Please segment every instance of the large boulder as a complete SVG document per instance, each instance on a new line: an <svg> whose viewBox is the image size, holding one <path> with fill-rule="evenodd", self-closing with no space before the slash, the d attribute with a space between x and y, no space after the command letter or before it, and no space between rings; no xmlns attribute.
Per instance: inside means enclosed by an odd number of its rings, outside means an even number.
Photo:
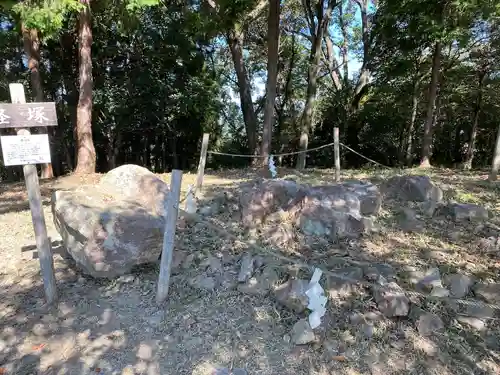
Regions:
<svg viewBox="0 0 500 375"><path fill-rule="evenodd" d="M133 200L143 206L153 214L164 216L165 212L164 206L169 194L169 188L167 184L146 168L131 164L127 164L113 169L106 174L101 180L98 187L102 191L107 191L113 195L119 195L121 199Z"/></svg>
<svg viewBox="0 0 500 375"><path fill-rule="evenodd" d="M355 237L373 229L373 221L363 215L376 215L380 209L381 203L381 197L376 187L368 183L356 182L348 182L342 184L327 186L321 186L310 188L300 203L301 207L297 220L297 225L305 234L312 235L325 236L334 239L346 237Z"/></svg>
<svg viewBox="0 0 500 375"><path fill-rule="evenodd" d="M242 221L245 227L251 228L264 223L268 216L281 210L288 211L294 208L305 196L307 191L306 187L289 180L260 180L243 184L240 188L240 209Z"/></svg>
<svg viewBox="0 0 500 375"><path fill-rule="evenodd" d="M441 202L443 199L443 193L441 189L433 183L428 176L414 175L406 175L404 176L394 176L387 180L382 186L384 194L397 198L409 201L420 202L428 202L426 201Z"/></svg>
<svg viewBox="0 0 500 375"><path fill-rule="evenodd" d="M152 173L143 168L133 165L128 165L112 170L96 187L88 186L82 187L74 191L55 191L52 197L52 207L54 222L68 252L83 271L94 277L112 278L129 272L133 266L157 261L161 253L165 220L163 207L168 193L168 186Z"/></svg>
<svg viewBox="0 0 500 375"><path fill-rule="evenodd" d="M354 181L334 185L311 187L287 180L262 180L246 184L241 186L240 206L243 224L247 227L253 227L276 218L276 213L281 212L280 219L289 219L307 235L325 236L334 239L351 236L355 237L372 229L373 225L372 219L367 217L378 214L381 204L381 196L376 186L369 183Z"/></svg>

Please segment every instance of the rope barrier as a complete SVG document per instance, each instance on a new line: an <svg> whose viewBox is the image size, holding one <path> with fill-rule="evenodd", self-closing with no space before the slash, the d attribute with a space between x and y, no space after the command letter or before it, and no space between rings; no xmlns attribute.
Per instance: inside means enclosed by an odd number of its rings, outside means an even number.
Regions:
<svg viewBox="0 0 500 375"><path fill-rule="evenodd" d="M351 148L347 146L342 143L340 143L341 146L345 148L363 158L375 164L388 169L394 169L390 167L382 164L367 157L358 152Z"/></svg>
<svg viewBox="0 0 500 375"><path fill-rule="evenodd" d="M333 146L335 143L331 143L316 147L311 149L292 152L286 153L275 154L271 154L268 156L278 157L291 156L311 152L319 150L325 148ZM262 158L267 157L262 155L236 154L215 151L208 151L207 154L226 156L236 157L251 158ZM387 166L365 156L348 146L340 142L339 141L339 145L354 153L359 156L372 163L388 169L392 169L391 167Z"/></svg>
<svg viewBox="0 0 500 375"><path fill-rule="evenodd" d="M288 263L296 265L300 268L313 272L317 268L321 270L324 274L329 275L338 279L358 285L371 288L375 290L380 290L385 287L368 281L357 279L338 273L323 269L320 267L296 260L278 253L277 251L265 248L253 243L241 240L238 236L208 221L196 214L191 214L179 208L179 216L183 217L201 224L208 228L213 230L234 241L262 253L262 252ZM479 301L474 301L448 297L434 296L414 291L404 290L402 291L409 297L438 301L447 301L466 306L486 307L496 311L500 311L500 306ZM369 265L369 263L364 262L352 261L345 259L348 262L359 266L363 264ZM487 318L490 319L497 319L495 318Z"/></svg>
<svg viewBox="0 0 500 375"><path fill-rule="evenodd" d="M324 145L310 149L293 152L277 154L272 154L273 157L279 157L290 156L305 153L314 151L328 147L335 145L333 144L335 143L330 143L325 145ZM219 155L236 157L257 158L263 158L267 156L259 155L237 154L226 153L214 151L208 151L207 154Z"/></svg>

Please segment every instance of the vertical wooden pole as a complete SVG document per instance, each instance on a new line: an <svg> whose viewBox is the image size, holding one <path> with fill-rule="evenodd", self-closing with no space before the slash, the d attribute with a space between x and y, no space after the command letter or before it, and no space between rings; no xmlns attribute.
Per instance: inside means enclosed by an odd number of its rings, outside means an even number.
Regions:
<svg viewBox="0 0 500 375"><path fill-rule="evenodd" d="M340 181L340 149L339 132L339 128L335 126L334 131L334 149L335 169L335 180L338 184Z"/></svg>
<svg viewBox="0 0 500 375"><path fill-rule="evenodd" d="M208 149L209 135L208 133L204 133L202 141L202 145L199 164L198 169L196 187L195 191L196 193L200 192L203 184L204 172L205 167L206 163L207 153Z"/></svg>
<svg viewBox="0 0 500 375"><path fill-rule="evenodd" d="M57 294L53 262L53 256L50 241L48 237L45 219L43 209L39 183L36 165L24 165L23 169L25 181L32 218L35 235L36 246L38 253L46 298L48 305L57 300ZM12 103L26 103L24 88L22 84L9 84L10 95ZM31 135L28 129L17 129L17 135Z"/></svg>
<svg viewBox="0 0 500 375"><path fill-rule="evenodd" d="M172 170L169 197L167 200L165 229L164 233L162 253L161 258L160 271L157 288L156 303L160 304L166 300L168 293L172 259L175 240L175 235L179 206L180 194L182 179L182 171L178 170Z"/></svg>

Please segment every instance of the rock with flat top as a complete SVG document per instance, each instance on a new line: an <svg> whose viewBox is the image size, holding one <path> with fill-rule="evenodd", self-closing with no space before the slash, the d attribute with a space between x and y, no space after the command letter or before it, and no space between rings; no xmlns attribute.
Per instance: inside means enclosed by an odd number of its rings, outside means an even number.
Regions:
<svg viewBox="0 0 500 375"><path fill-rule="evenodd" d="M268 294L271 290L279 278L277 272L270 266L266 266L262 272L257 274L253 277L249 279L247 283L238 285L238 290L241 292L246 294L259 295L263 296Z"/></svg>
<svg viewBox="0 0 500 375"><path fill-rule="evenodd" d="M385 283L377 283L373 290L373 295L380 311L387 317L394 317L399 316L403 317L408 315L410 307L410 302L404 291L397 283L393 282Z"/></svg>
<svg viewBox="0 0 500 375"><path fill-rule="evenodd" d="M485 301L492 304L500 304L500 283L477 283L473 289L475 295L481 298Z"/></svg>
<svg viewBox="0 0 500 375"><path fill-rule="evenodd" d="M377 187L369 183L358 181L353 181L332 185L311 187L287 180L260 180L250 183L246 183L241 186L240 210L244 227L253 228L265 222L271 222L277 226L281 223L287 221L298 227L304 234L330 238L334 240L345 237L356 237L374 230L375 225L372 217L379 212L381 205L381 196ZM276 238L271 238L275 243L283 245L293 236L292 228L287 227L285 231L276 231Z"/></svg>
<svg viewBox="0 0 500 375"><path fill-rule="evenodd" d="M454 220L458 221L471 220L469 221L480 220L486 220L490 217L487 209L481 206L475 204L453 203L448 204L448 210Z"/></svg>
<svg viewBox="0 0 500 375"><path fill-rule="evenodd" d="M316 339L315 335L307 319L302 319L295 323L292 329L291 336L292 342L297 345L303 345L311 343L315 341Z"/></svg>
<svg viewBox="0 0 500 375"><path fill-rule="evenodd" d="M441 189L433 183L428 176L410 175L406 175L404 176L394 176L385 182L382 187L384 194L407 201L422 202L430 201L441 202L443 198L443 193Z"/></svg>
<svg viewBox="0 0 500 375"><path fill-rule="evenodd" d="M241 192L239 202L242 222L245 227L252 228L264 223L269 216L281 210L286 211L295 206L304 196L306 191L305 187L292 181L284 180L259 180L242 184L240 188Z"/></svg>
<svg viewBox="0 0 500 375"><path fill-rule="evenodd" d="M445 279L445 283L448 287L450 291L451 296L457 298L462 298L468 295L474 283L474 279L466 275L460 274L455 274L447 275Z"/></svg>
<svg viewBox="0 0 500 375"><path fill-rule="evenodd" d="M305 280L299 279L292 279L294 280L289 280L283 284L275 288L274 290L276 298L279 302L297 313L301 313L307 308L309 300L308 296L305 294L308 288L309 282Z"/></svg>

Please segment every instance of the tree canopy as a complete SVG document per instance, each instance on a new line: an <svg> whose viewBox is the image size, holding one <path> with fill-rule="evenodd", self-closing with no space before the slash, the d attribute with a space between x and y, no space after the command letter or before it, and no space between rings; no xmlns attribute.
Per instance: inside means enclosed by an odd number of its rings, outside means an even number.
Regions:
<svg viewBox="0 0 500 375"><path fill-rule="evenodd" d="M371 0L232 0L133 0L121 1L63 0L45 1L0 1L0 100L9 101L8 83L23 82L32 100L56 101L60 126L49 130L55 175L73 171L84 158L88 164L84 171L106 171L122 163L138 163L158 172L178 168L193 168L197 161L202 133L211 133L211 149L240 154L273 154L301 150L332 142L334 127L340 128L341 142L369 157L389 166L428 164L470 168L489 166L493 159L500 119L499 6L496 1L442 0L375 1ZM333 149L325 148L300 158L290 156L279 160L286 166L333 166ZM245 165L251 160L214 155L208 162L214 167ZM360 166L367 162L356 154L346 153L341 161L347 166ZM19 170L1 168L2 178L17 179ZM80 153L92 143L96 153Z"/></svg>

